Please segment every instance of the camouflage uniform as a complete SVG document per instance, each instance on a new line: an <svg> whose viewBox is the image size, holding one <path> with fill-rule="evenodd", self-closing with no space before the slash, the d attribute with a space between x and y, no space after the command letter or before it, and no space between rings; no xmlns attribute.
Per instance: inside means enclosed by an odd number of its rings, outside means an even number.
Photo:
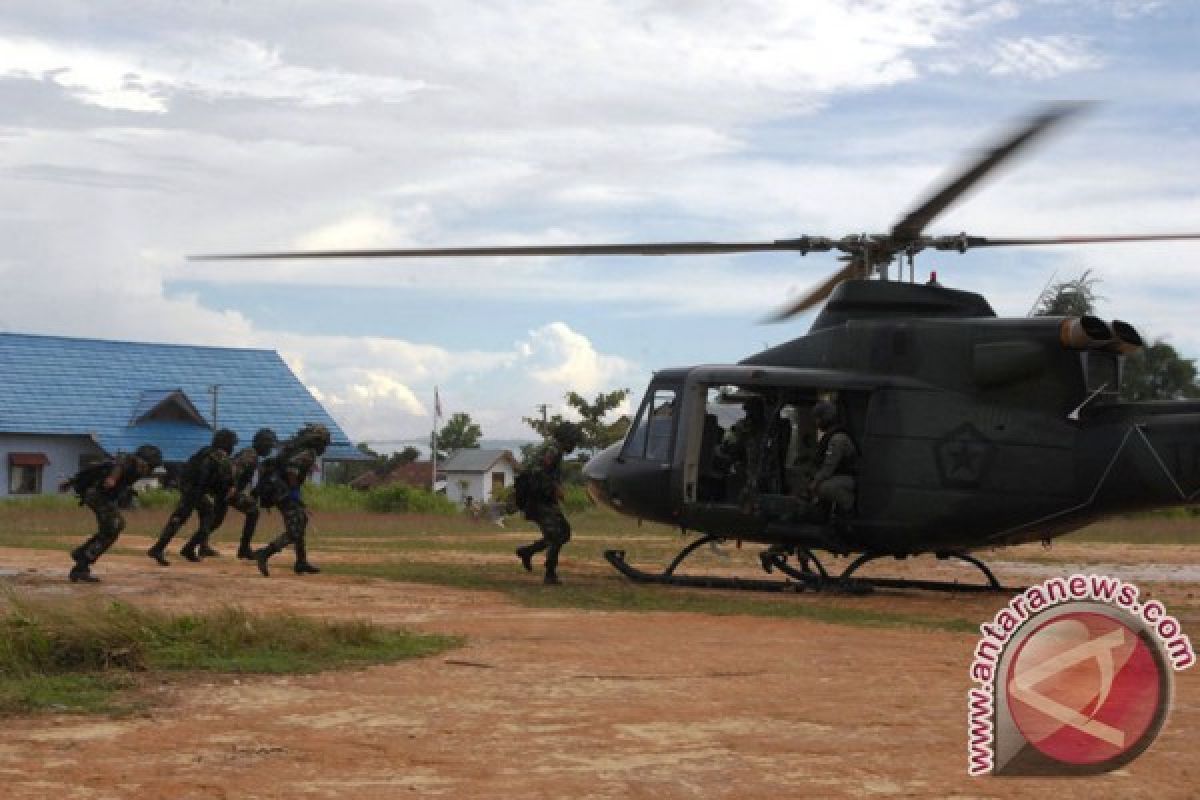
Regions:
<svg viewBox="0 0 1200 800"><path fill-rule="evenodd" d="M250 486L259 465L259 453L251 447L239 451L231 460L231 479L232 491L221 494L216 499L212 523L209 532L209 536L222 526L230 506L245 515L238 553L238 558L253 559L253 554L250 546L260 515L259 501L249 492ZM201 552L206 555L205 549L210 549L207 536L201 546Z"/></svg>
<svg viewBox="0 0 1200 800"><path fill-rule="evenodd" d="M232 470L229 454L219 446L209 445L196 452L189 460L181 477L179 502L164 527L156 543L147 551L147 555L163 566L168 566L164 552L174 537L195 511L199 518L198 529L181 550L181 554L189 561L197 562L202 559L196 549L206 541L214 521L215 498L223 498L232 482Z"/></svg>
<svg viewBox="0 0 1200 800"><path fill-rule="evenodd" d="M273 505L279 509L284 519L285 531L265 547L253 552L259 571L265 576L269 576L268 559L290 545L294 546L296 559L293 569L298 574L311 574L320 572L319 568L308 562L305 536L309 518L301 496L301 487L316 466L319 458L330 442L330 432L322 425L310 425L301 429L291 441L285 445L279 457L266 462L258 489L259 496L265 506Z"/></svg>
<svg viewBox="0 0 1200 800"><path fill-rule="evenodd" d="M72 582L81 581L93 582L97 580L90 572L90 567L115 543L126 524L119 507L119 502L123 496L132 491L133 484L138 480L149 476L154 468L161 464L161 455L156 447L142 446L135 455L123 454L100 466L82 470L66 484L80 488L79 482L86 473L98 474L102 470L106 473L105 477L82 490L80 502L92 510L97 520L98 531L70 554L75 563L69 575Z"/></svg>
<svg viewBox="0 0 1200 800"><path fill-rule="evenodd" d="M546 550L544 582L548 584L558 584L557 568L560 550L571 539L571 528L559 504L562 480L561 469L564 447L557 442L551 442L542 446L534 455L529 468L532 485L531 497L524 516L537 524L541 533L541 539L517 549L516 553L527 570L532 570L531 558L534 554ZM566 449L568 453L574 447L572 442Z"/></svg>
<svg viewBox="0 0 1200 800"><path fill-rule="evenodd" d="M847 432L838 426L823 432L818 444L816 453L820 466L814 474L811 486L816 497L838 511L848 513L854 510L858 453L856 446Z"/></svg>
<svg viewBox="0 0 1200 800"><path fill-rule="evenodd" d="M748 406L746 416L733 424L718 447L716 461L718 468L727 474L724 502L749 503L756 492L763 453L763 425L760 412Z"/></svg>

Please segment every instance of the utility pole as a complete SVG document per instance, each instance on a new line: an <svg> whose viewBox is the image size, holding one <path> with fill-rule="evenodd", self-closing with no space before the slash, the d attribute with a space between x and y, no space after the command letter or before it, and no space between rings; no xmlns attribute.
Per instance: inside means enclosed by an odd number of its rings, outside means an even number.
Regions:
<svg viewBox="0 0 1200 800"><path fill-rule="evenodd" d="M221 385L217 384L213 384L208 387L208 391L212 397L212 426L215 431L218 427L218 398Z"/></svg>

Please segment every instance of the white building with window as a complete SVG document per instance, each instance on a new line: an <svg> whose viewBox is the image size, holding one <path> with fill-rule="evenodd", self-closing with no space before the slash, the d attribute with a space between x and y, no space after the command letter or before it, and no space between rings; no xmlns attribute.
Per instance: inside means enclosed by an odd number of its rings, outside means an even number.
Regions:
<svg viewBox="0 0 1200 800"><path fill-rule="evenodd" d="M447 498L459 505L464 504L468 496L478 503L490 502L496 491L512 485L519 464L510 450L488 450L476 448L466 448L456 452L439 466L439 473L444 474Z"/></svg>

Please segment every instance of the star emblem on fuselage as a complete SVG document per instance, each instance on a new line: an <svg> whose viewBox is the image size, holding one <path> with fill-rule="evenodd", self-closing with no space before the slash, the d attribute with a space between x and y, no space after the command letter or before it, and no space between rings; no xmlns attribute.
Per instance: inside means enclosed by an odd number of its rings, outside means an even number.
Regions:
<svg viewBox="0 0 1200 800"><path fill-rule="evenodd" d="M935 456L942 485L957 488L974 488L979 486L990 467L996 446L977 428L970 423L963 423L938 440L935 446Z"/></svg>

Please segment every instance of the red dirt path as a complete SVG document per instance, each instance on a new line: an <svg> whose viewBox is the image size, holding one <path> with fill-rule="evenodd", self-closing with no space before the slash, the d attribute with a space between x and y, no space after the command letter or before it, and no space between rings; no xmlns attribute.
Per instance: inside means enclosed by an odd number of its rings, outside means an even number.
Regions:
<svg viewBox="0 0 1200 800"><path fill-rule="evenodd" d="M2 720L0 763L3 798L164 798L568 798L1031 797L1195 797L1200 795L1200 668L1177 675L1176 701L1166 729L1145 755L1117 773L1083 780L970 779L965 775L967 669L975 640L970 634L848 627L803 620L668 613L611 613L523 608L496 594L331 577L300 578L284 570L268 581L227 557L162 571L135 557L110 556L101 563L104 585L69 586L63 553L0 549L0 564L21 564L22 572L7 582L38 593L110 593L134 602L177 608L235 602L251 609L282 608L329 616L367 616L375 622L470 637L467 646L440 656L363 670L284 678L219 679L195 685L170 683L147 690L152 700L146 713L127 718L56 715ZM872 597L866 602L914 612L942 603L914 594ZM954 613L985 620L1003 601L971 599Z"/></svg>

